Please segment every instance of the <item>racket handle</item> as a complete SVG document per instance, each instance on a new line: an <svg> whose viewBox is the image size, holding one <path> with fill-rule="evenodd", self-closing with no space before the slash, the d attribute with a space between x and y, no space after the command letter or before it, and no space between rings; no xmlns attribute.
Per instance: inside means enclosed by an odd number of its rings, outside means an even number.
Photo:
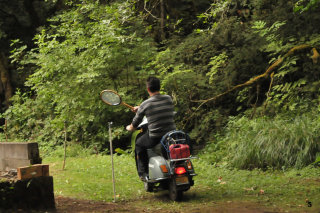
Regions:
<svg viewBox="0 0 320 213"><path fill-rule="evenodd" d="M134 110L134 107L125 103L126 102L121 102L121 105L123 105L131 109L132 110Z"/></svg>

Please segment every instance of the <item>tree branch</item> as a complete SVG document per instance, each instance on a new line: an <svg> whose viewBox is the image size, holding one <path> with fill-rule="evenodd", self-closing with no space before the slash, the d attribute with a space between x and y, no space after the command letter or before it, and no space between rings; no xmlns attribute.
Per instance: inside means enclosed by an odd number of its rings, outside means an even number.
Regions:
<svg viewBox="0 0 320 213"><path fill-rule="evenodd" d="M159 20L159 18L155 16L150 12L152 11L149 11L146 7L146 1L144 0L144 10L154 18L158 20ZM155 5L156 5L156 4L155 3ZM154 7L155 7L155 6L154 5Z"/></svg>
<svg viewBox="0 0 320 213"><path fill-rule="evenodd" d="M260 79L263 78L267 78L272 71L276 68L282 63L284 59L296 53L297 51L306 49L311 48L312 48L310 45L300 45L291 49L281 58L280 58L271 65L264 73L253 78L242 84L237 85L226 91L220 94L208 99L204 100L192 101L195 102L199 102L201 103L195 110L191 116L189 116L184 126L188 123L188 122L201 107L205 104L211 101L213 101L231 92L244 87L249 86L256 82ZM320 58L315 52L316 50L317 49L313 48L315 51L314 52L314 56L315 54L317 59Z"/></svg>

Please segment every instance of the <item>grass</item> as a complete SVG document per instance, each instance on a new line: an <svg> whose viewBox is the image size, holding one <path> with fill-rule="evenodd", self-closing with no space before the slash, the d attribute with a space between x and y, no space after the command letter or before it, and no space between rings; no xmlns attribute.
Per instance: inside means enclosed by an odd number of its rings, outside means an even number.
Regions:
<svg viewBox="0 0 320 213"><path fill-rule="evenodd" d="M294 167L298 169L305 167L316 160L316 156L320 154L320 145L319 141L320 137L320 125L318 116L311 114L305 114L291 118L282 117L272 118L265 117L254 119L249 119L245 117L234 119L230 119L227 130L226 136L222 139L225 144L229 144L231 156L229 161L233 167L240 168L262 168L271 167L280 169Z"/></svg>
<svg viewBox="0 0 320 213"><path fill-rule="evenodd" d="M62 165L63 163L62 158L50 157L44 159L44 163L49 163L51 173L54 177L55 194L57 195L68 196L76 198L95 200L109 201L113 200L113 190L112 177L111 160L110 156L96 155L90 155L83 157L75 157L67 158L66 163L65 170L62 170ZM135 171L134 159L128 155L123 155L119 156L114 156L114 165L116 184L116 191L117 197L121 200L128 200L137 196L143 193L143 189Z"/></svg>
<svg viewBox="0 0 320 213"><path fill-rule="evenodd" d="M222 167L216 167L207 163L201 157L193 162L198 175L195 179L195 186L189 191L185 193L187 203L183 202L179 203L168 202L167 192L151 193L144 192L143 185L139 180L136 172L134 158L129 155L122 155L120 156L114 156L117 200L126 201L134 200L135 205L139 205L143 206L148 205L154 209L160 208L166 209L193 208L200 205L207 205L213 202L217 203L236 202L250 202L268 208L274 208L292 211L309 210L320 210L320 169L309 167L299 170L293 169L285 171L273 170L264 171L260 170L234 170ZM44 163L50 163L50 173L54 178L55 196L59 195L83 199L106 201L112 201L113 197L111 164L111 160L110 156L98 155L88 155L80 157L71 157L67 158L66 167L62 172L62 157L45 157ZM305 200L310 200L313 204L312 208L307 208Z"/></svg>
<svg viewBox="0 0 320 213"><path fill-rule="evenodd" d="M271 170L267 171L255 170L250 171L246 170L232 170L224 168L210 168L206 170L202 169L199 175L197 182L204 190L208 195L207 197L213 196L213 199L218 200L244 200L257 202L271 206L287 206L297 208L305 206L306 199L314 201L318 208L320 208L320 168L306 168L299 170L292 169L287 171ZM199 161L195 165L199 168L204 168L209 166L204 162ZM222 179L218 180L220 176Z"/></svg>

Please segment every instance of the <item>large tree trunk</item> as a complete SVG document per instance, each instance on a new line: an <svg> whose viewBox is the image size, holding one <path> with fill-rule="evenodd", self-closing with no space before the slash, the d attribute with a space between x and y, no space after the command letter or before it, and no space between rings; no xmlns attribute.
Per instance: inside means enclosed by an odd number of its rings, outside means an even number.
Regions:
<svg viewBox="0 0 320 213"><path fill-rule="evenodd" d="M11 84L9 72L8 73L7 61L6 57L1 53L0 54L0 97L1 95L0 101L0 105L5 107L8 108L10 104L10 98L12 97L13 91Z"/></svg>

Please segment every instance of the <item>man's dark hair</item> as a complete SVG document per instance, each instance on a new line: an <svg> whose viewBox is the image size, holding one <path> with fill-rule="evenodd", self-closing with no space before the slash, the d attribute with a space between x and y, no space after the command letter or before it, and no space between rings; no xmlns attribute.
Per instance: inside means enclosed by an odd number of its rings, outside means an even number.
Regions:
<svg viewBox="0 0 320 213"><path fill-rule="evenodd" d="M148 77L147 82L147 87L150 91L151 92L153 93L159 91L160 89L160 80L158 78L154 77Z"/></svg>

